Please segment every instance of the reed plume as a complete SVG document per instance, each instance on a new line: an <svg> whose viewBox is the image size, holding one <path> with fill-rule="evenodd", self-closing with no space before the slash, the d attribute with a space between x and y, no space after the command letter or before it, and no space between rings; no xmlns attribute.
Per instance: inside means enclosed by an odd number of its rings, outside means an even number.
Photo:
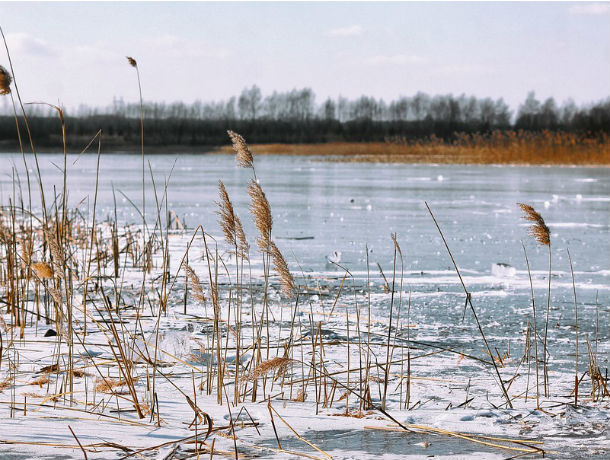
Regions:
<svg viewBox="0 0 610 460"><path fill-rule="evenodd" d="M47 279L52 278L54 274L53 270L50 265L44 262L39 262L38 263L34 263L31 267L34 272L39 279Z"/></svg>
<svg viewBox="0 0 610 460"><path fill-rule="evenodd" d="M64 255L59 244L58 239L55 232L56 226L55 226L50 230L48 229L44 231L44 234L50 251L53 258L54 271L61 277L63 278L64 259Z"/></svg>
<svg viewBox="0 0 610 460"><path fill-rule="evenodd" d="M542 217L532 206L522 203L517 203L518 205L524 213L524 219L533 223L528 231L529 235L536 239L541 245L550 246L550 230Z"/></svg>
<svg viewBox="0 0 610 460"><path fill-rule="evenodd" d="M7 95L11 93L10 86L12 82L12 78L10 73L4 67L0 65L0 95Z"/></svg>
<svg viewBox="0 0 610 460"><path fill-rule="evenodd" d="M233 148L236 153L236 159L239 167L250 168L254 169L253 162L253 156L244 138L240 135L232 130L228 130L227 132L232 142Z"/></svg>
<svg viewBox="0 0 610 460"><path fill-rule="evenodd" d="M295 287L293 278L288 268L286 261L277 247L274 242L271 241L269 245L269 249L273 262L274 268L280 279L281 290L286 296L291 297L293 296Z"/></svg>
<svg viewBox="0 0 610 460"><path fill-rule="evenodd" d="M279 371L280 373L284 372L293 360L289 358L280 357L276 357L269 360L265 361L260 364L252 371L251 378L255 379L263 376L273 371Z"/></svg>
<svg viewBox="0 0 610 460"><path fill-rule="evenodd" d="M242 223L238 216L236 214L235 219L235 233L237 238L238 244L238 249L242 257L248 259L249 250L250 246L246 238Z"/></svg>
<svg viewBox="0 0 610 460"><path fill-rule="evenodd" d="M271 242L270 238L272 227L272 216L269 203L261 187L256 181L252 180L249 185L248 192L251 199L251 212L255 219L255 224L260 233L260 237L257 241L259 247L262 251L266 251Z"/></svg>
<svg viewBox="0 0 610 460"><path fill-rule="evenodd" d="M203 291L199 278L194 271L189 265L185 265L185 272L187 279L191 282L192 297L196 300L202 303L206 303L206 298Z"/></svg>
<svg viewBox="0 0 610 460"><path fill-rule="evenodd" d="M219 222L225 236L225 241L231 246L235 247L238 255L247 259L248 257L249 247L241 221L235 212L223 182L219 180L219 188L220 202L217 202L219 209L218 213L220 217Z"/></svg>
<svg viewBox="0 0 610 460"><path fill-rule="evenodd" d="M137 67L137 62L133 57L127 56L126 57L126 58L131 66L135 68Z"/></svg>
<svg viewBox="0 0 610 460"><path fill-rule="evenodd" d="M220 202L216 202L220 210L216 213L221 217L219 222L225 237L225 241L231 246L237 246L236 233L236 218L233 207L223 182L219 179L219 188Z"/></svg>

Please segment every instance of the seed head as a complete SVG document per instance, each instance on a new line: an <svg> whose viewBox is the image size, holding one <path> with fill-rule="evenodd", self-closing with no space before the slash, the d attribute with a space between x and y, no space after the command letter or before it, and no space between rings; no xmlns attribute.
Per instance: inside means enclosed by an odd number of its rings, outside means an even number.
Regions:
<svg viewBox="0 0 610 460"><path fill-rule="evenodd" d="M12 82L12 78L10 73L2 66L0 64L0 95L7 95L11 93L10 86Z"/></svg>
<svg viewBox="0 0 610 460"><path fill-rule="evenodd" d="M233 148L236 153L236 157L238 164L238 166L246 168L253 168L253 156L244 138L240 135L234 131L228 130L227 132L232 142Z"/></svg>
<svg viewBox="0 0 610 460"><path fill-rule="evenodd" d="M248 192L251 198L251 212L255 219L255 223L260 233L260 238L258 239L258 243L261 250L266 250L271 241L270 242L270 237L272 226L272 216L269 203L262 189L258 183L252 180L249 186Z"/></svg>
<svg viewBox="0 0 610 460"><path fill-rule="evenodd" d="M546 246L550 246L550 230L542 217L532 206L522 203L517 203L518 205L524 213L523 219L524 219L533 223L529 229L528 233L533 237L541 244Z"/></svg>
<svg viewBox="0 0 610 460"><path fill-rule="evenodd" d="M274 242L270 242L270 253L272 258L275 271L278 273L280 280L281 290L287 297L291 298L293 295L295 286L293 277L289 270L286 261Z"/></svg>

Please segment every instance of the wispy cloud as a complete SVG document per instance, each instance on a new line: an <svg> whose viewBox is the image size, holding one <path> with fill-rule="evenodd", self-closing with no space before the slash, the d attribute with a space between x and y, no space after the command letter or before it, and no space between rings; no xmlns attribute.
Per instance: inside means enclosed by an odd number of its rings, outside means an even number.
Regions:
<svg viewBox="0 0 610 460"><path fill-rule="evenodd" d="M574 5L569 8L569 13L576 15L604 15L610 13L610 3L585 3L581 4Z"/></svg>
<svg viewBox="0 0 610 460"><path fill-rule="evenodd" d="M11 34L7 34L7 41L10 48L17 53L25 55L32 55L49 57L50 56L55 56L57 53L47 42L26 33L13 33Z"/></svg>
<svg viewBox="0 0 610 460"><path fill-rule="evenodd" d="M142 40L143 46L152 47L158 51L162 51L170 55L177 56L181 56L189 58L210 58L222 60L230 57L231 53L228 49L221 47L212 47L207 44L170 34L165 34L157 36L146 38Z"/></svg>
<svg viewBox="0 0 610 460"><path fill-rule="evenodd" d="M452 65L442 66L437 69L437 73L454 76L459 75L487 75L493 73L493 69L489 67L483 65L473 64L459 64L457 65Z"/></svg>
<svg viewBox="0 0 610 460"><path fill-rule="evenodd" d="M416 55L398 54L393 55L382 55L374 56L366 60L365 62L370 65L389 65L402 66L421 63L426 60L422 57Z"/></svg>
<svg viewBox="0 0 610 460"><path fill-rule="evenodd" d="M343 27L331 29L326 33L327 36L336 37L347 37L360 36L364 32L364 28L360 25L354 25Z"/></svg>

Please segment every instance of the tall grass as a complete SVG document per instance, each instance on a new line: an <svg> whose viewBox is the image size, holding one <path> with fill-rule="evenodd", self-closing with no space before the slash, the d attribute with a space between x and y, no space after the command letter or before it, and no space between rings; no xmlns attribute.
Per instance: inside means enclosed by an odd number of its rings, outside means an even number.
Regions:
<svg viewBox="0 0 610 460"><path fill-rule="evenodd" d="M339 162L443 163L448 164L501 164L582 165L606 165L610 163L610 137L605 134L590 136L586 134L546 131L541 132L511 131L494 131L488 134L474 134L456 133L453 141L448 141L432 136L426 139L414 140L398 137L392 137L383 142L332 142L321 144L266 144L254 145L250 148L255 154L311 155L323 157ZM230 152L226 146L218 150L225 153Z"/></svg>

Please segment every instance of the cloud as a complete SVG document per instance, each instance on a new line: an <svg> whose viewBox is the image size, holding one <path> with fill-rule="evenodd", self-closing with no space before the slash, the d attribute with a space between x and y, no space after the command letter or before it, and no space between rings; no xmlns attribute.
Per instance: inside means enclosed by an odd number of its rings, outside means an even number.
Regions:
<svg viewBox="0 0 610 460"><path fill-rule="evenodd" d="M380 55L369 58L365 62L370 65L396 65L401 66L413 64L417 64L421 63L425 61L425 59L419 56L413 55L399 54L394 55Z"/></svg>
<svg viewBox="0 0 610 460"><path fill-rule="evenodd" d="M45 41L32 36L26 33L14 33L7 35L7 42L11 50L17 53L25 55L32 55L48 57L50 56L54 56L58 53Z"/></svg>
<svg viewBox="0 0 610 460"><path fill-rule="evenodd" d="M585 3L581 4L574 5L569 8L569 13L576 15L604 15L610 13L610 3Z"/></svg>
<svg viewBox="0 0 610 460"><path fill-rule="evenodd" d="M326 35L332 37L347 37L360 36L364 32L364 28L360 25L353 25L344 27L332 29L327 31Z"/></svg>
<svg viewBox="0 0 610 460"><path fill-rule="evenodd" d="M165 34L152 37L147 37L142 40L142 45L165 53L169 56L181 57L195 59L199 58L223 60L228 58L232 54L229 50L223 47L211 46L201 42L183 38L170 34Z"/></svg>
<svg viewBox="0 0 610 460"><path fill-rule="evenodd" d="M442 66L437 69L437 72L441 74L454 76L457 75L488 75L493 73L493 69L489 67L482 65L472 64L466 64L462 65L452 65Z"/></svg>

